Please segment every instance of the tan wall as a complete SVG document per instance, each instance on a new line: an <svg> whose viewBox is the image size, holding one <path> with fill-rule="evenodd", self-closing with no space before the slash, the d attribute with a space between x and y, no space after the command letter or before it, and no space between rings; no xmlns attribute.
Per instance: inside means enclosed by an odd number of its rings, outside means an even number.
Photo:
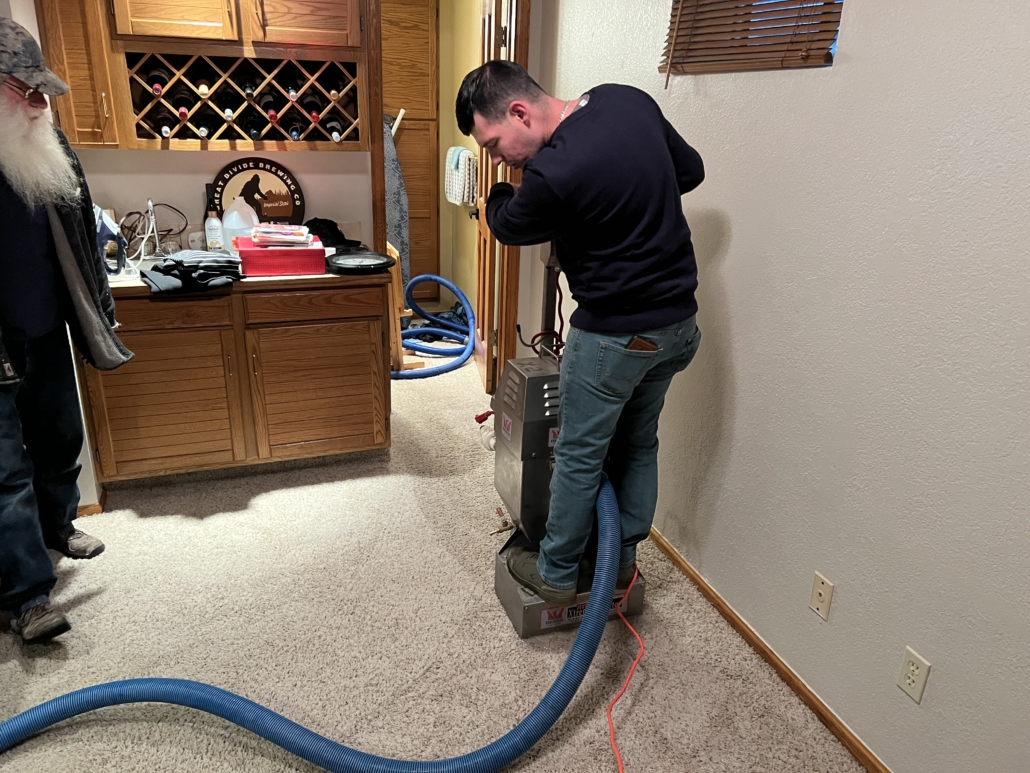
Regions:
<svg viewBox="0 0 1030 773"><path fill-rule="evenodd" d="M475 293L475 254L476 232L475 222L467 216L468 209L447 202L444 193L444 165L448 148L459 144L477 152L477 146L472 138L463 136L458 130L454 112L455 99L463 77L480 63L480 30L481 0L439 0L440 20L440 220L441 270L445 277L452 279L474 303Z"/></svg>
<svg viewBox="0 0 1030 773"><path fill-rule="evenodd" d="M556 93L565 99L602 82L624 82L647 90L705 161L707 180L682 200L698 255L701 349L694 364L672 384L661 423L659 529L792 668L898 773L1015 773L1030 770L1028 642L1030 638L1030 442L1030 263L1026 260L1030 233L1030 70L1026 57L1030 20L1023 2L845 0L836 64L825 69L674 77L667 91L657 65L669 23L669 0L560 0ZM922 704L917 706L896 685L906 644L934 664ZM828 623L807 608L815 569L837 584Z"/></svg>

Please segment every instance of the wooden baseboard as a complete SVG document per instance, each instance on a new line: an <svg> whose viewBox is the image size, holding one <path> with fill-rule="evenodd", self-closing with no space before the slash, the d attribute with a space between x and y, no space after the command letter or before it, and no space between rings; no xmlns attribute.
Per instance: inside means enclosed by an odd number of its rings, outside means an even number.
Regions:
<svg viewBox="0 0 1030 773"><path fill-rule="evenodd" d="M702 594L728 622L731 626L775 671L866 770L872 773L892 773L889 769L762 639L701 576L657 530L652 528L650 538L675 566L695 584Z"/></svg>
<svg viewBox="0 0 1030 773"><path fill-rule="evenodd" d="M107 492L102 486L99 495L99 503L91 505L81 506L78 507L77 516L81 517L94 515L102 513L106 504Z"/></svg>

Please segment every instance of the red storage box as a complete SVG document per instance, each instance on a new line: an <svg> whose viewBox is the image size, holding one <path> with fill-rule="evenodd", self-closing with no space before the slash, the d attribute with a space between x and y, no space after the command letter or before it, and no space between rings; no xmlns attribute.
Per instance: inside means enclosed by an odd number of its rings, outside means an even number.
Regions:
<svg viewBox="0 0 1030 773"><path fill-rule="evenodd" d="M305 247L254 247L252 237L239 236L237 242L244 275L250 277L294 275L318 275L325 274L326 261L325 250L316 236L312 245Z"/></svg>

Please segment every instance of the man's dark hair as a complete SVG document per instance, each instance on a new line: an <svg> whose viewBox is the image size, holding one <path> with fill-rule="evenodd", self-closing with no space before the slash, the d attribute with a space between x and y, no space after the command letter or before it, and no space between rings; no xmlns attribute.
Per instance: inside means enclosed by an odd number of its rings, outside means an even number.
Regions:
<svg viewBox="0 0 1030 773"><path fill-rule="evenodd" d="M474 124L474 117L477 112L490 121L497 121L504 117L511 102L518 98L535 103L547 94L524 68L513 62L502 60L492 60L472 71L464 78L456 99L456 116L459 129L466 136L470 135Z"/></svg>

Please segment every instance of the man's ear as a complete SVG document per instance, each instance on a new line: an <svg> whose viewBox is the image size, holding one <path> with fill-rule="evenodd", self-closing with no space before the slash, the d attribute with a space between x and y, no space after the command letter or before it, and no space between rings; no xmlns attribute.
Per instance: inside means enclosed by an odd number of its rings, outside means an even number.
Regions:
<svg viewBox="0 0 1030 773"><path fill-rule="evenodd" d="M516 99L509 104L508 112L509 116L522 123L528 126L530 113L528 103Z"/></svg>

